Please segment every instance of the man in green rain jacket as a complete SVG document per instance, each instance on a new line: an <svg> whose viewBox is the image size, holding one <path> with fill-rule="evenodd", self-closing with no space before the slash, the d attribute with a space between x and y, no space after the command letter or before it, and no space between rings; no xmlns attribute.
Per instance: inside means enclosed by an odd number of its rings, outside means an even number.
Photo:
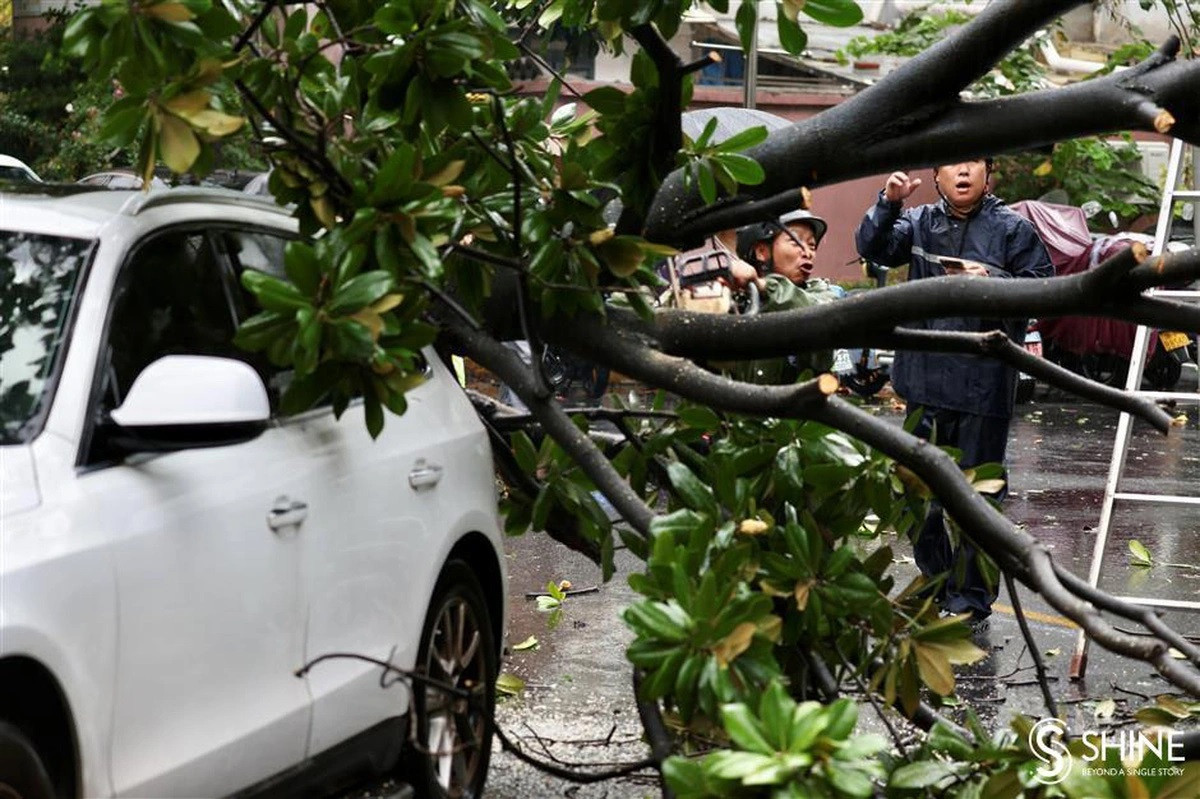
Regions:
<svg viewBox="0 0 1200 799"><path fill-rule="evenodd" d="M827 229L826 221L804 210L796 210L783 215L776 221L753 224L739 229L737 237L737 253L744 263L734 262L730 269L734 283L743 288L753 282L759 292L762 313L801 308L831 301L845 295L842 288L823 279L811 277L817 248ZM816 373L828 371L834 362L831 351L814 351L781 358L743 362L730 370L730 377L758 384L784 384L794 382L805 371Z"/></svg>

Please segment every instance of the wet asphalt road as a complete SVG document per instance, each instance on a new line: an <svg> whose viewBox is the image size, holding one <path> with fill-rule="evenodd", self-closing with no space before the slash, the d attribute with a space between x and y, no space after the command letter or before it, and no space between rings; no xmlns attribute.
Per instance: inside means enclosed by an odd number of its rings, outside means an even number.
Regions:
<svg viewBox="0 0 1200 799"><path fill-rule="evenodd" d="M600 584L598 570L587 561L540 537L512 538L508 550L511 604L510 647L535 636L537 648L510 652L501 669L526 681L522 695L502 700L497 711L502 728L526 748L560 764L598 763L615 765L645 756L639 723L631 699L630 670L622 652L630 637L617 614L635 596L619 573L610 584ZM1012 428L1009 456L1013 493L1006 504L1006 513L1051 548L1055 559L1086 578L1115 440L1118 413L1040 387L1032 403L1020 406ZM1200 571L1161 564L1148 569L1131 566L1129 540L1143 543L1157 563L1200 564L1200 511L1195 507L1118 504L1100 584L1115 594L1200 600ZM1112 698L1117 718L1149 703L1144 698L1171 690L1151 669L1092 647L1084 680L1070 680L1068 671L1077 636L1075 627L1039 598L1024 590L1020 596L1039 650L1043 652L1055 699L1065 707L1075 732L1099 729L1095 711ZM988 647L988 658L960 672L958 696L990 726L999 726L1016 712L1039 718L1047 715L1007 593L1002 590L989 632L978 641ZM1186 415L1186 422L1165 437L1136 421L1121 491L1200 495L1200 405L1192 404L1173 412ZM487 794L492 799L558 796L619 799L658 795L656 784L646 775L581 786L542 775L495 746ZM599 587L597 591L568 598L555 627L525 594L566 578L577 588ZM1166 612L1167 623L1188 635L1200 634L1200 613ZM898 556L896 570L899 583L915 572L907 542L890 541ZM1195 370L1185 375L1183 387L1196 388ZM901 422L901 414L881 406L879 412ZM961 708L949 707L944 712L961 716Z"/></svg>

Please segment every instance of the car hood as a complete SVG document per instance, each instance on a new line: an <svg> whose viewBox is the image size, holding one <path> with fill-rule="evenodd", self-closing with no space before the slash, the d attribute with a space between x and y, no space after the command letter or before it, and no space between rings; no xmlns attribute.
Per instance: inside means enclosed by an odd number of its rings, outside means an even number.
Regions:
<svg viewBox="0 0 1200 799"><path fill-rule="evenodd" d="M0 450L0 513L7 516L26 511L37 506L40 500L32 454L28 446L2 446Z"/></svg>

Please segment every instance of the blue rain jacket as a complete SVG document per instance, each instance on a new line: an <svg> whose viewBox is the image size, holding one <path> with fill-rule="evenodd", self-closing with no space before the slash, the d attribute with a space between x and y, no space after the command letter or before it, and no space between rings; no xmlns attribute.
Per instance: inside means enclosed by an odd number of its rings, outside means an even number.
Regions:
<svg viewBox="0 0 1200 799"><path fill-rule="evenodd" d="M985 196L980 207L965 220L952 216L944 202L904 209L901 203L888 202L881 191L874 206L868 210L856 233L858 252L866 259L892 267L909 264L909 281L947 274L934 256L946 256L978 261L988 266L989 278L1051 277L1055 273L1047 251L1032 225L991 194ZM998 360L976 355L899 351L891 371L894 388L909 404L1005 418L1012 415L1017 377L1016 371ZM972 332L1002 329L1019 345L1023 342L1026 321L954 317L906 322L906 328Z"/></svg>

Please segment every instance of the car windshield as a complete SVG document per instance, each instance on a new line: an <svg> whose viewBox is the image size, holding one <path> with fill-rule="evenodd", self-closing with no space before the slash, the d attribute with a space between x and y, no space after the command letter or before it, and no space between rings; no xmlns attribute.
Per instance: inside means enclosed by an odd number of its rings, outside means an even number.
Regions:
<svg viewBox="0 0 1200 799"><path fill-rule="evenodd" d="M12 166L0 166L0 181L21 182L28 183L35 182L34 177L27 171L18 167Z"/></svg>
<svg viewBox="0 0 1200 799"><path fill-rule="evenodd" d="M0 444L24 443L38 431L34 423L44 411L64 347L69 311L92 246L92 241L64 237L0 230Z"/></svg>

